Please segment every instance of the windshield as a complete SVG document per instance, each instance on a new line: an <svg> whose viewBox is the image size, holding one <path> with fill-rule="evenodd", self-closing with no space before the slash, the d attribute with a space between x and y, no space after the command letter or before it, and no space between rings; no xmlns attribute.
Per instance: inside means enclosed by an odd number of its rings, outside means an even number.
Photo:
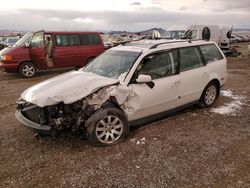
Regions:
<svg viewBox="0 0 250 188"><path fill-rule="evenodd" d="M7 41L7 43L13 44L17 42L19 39L17 38L8 38Z"/></svg>
<svg viewBox="0 0 250 188"><path fill-rule="evenodd" d="M91 72L102 76L111 78L118 79L121 74L128 72L131 67L140 53L140 52L123 51L119 51L111 50L104 53L92 61L84 70L86 72Z"/></svg>
<svg viewBox="0 0 250 188"><path fill-rule="evenodd" d="M182 36L185 31L183 30L177 30L175 31L166 31L163 36L162 38L173 39L181 39Z"/></svg>
<svg viewBox="0 0 250 188"><path fill-rule="evenodd" d="M32 33L26 33L22 38L15 43L16 46L24 46L27 42L29 45L32 35Z"/></svg>

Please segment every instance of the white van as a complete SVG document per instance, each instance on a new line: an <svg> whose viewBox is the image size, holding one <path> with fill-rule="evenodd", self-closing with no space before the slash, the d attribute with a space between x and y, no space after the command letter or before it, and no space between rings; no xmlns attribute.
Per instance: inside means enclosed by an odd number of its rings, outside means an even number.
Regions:
<svg viewBox="0 0 250 188"><path fill-rule="evenodd" d="M232 27L227 26L209 25L192 25L188 27L183 36L183 38L188 39L197 40L206 40L216 42L221 49L229 49L230 47L230 39L232 31Z"/></svg>
<svg viewBox="0 0 250 188"><path fill-rule="evenodd" d="M182 40L178 41L156 40L147 40L143 41L133 42L124 45L115 47L108 50L95 59L83 69L63 74L40 83L33 86L24 91L17 103L18 104L16 114L17 119L24 124L34 129L40 134L56 132L65 129L70 129L73 131L81 131L86 134L91 144L98 146L115 144L125 139L130 128L128 127L147 123L164 117L168 114L187 107L194 104L199 104L204 107L208 107L212 106L219 95L221 87L225 84L227 76L227 60L215 42L199 41L191 41Z"/></svg>

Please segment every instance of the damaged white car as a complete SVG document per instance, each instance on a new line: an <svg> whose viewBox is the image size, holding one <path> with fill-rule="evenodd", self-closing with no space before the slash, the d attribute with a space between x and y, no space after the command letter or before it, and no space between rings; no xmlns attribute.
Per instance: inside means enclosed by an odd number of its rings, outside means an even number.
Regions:
<svg viewBox="0 0 250 188"><path fill-rule="evenodd" d="M41 134L56 132L66 129L69 129L74 132L79 131L86 135L91 144L98 146L115 144L125 139L129 131L129 126L144 124L166 116L168 114L194 104L198 103L205 107L211 106L219 95L220 88L224 85L227 76L226 67L227 62L222 52L214 42L200 41L166 41L158 40L156 41L143 41L133 42L110 49L98 57L85 67L79 70L66 73L42 82L31 87L24 91L17 103L16 117L23 124L34 129Z"/></svg>

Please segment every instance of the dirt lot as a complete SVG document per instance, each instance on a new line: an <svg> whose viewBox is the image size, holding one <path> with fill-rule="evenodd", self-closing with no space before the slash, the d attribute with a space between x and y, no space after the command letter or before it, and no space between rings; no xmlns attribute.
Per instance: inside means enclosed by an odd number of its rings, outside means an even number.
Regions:
<svg viewBox="0 0 250 188"><path fill-rule="evenodd" d="M124 142L110 147L96 148L89 145L88 141L82 139L81 135L64 134L55 140L48 138L36 138L33 131L20 124L14 117L15 103L23 90L30 86L43 80L61 73L66 70L44 72L34 79L21 79L12 74L0 73L0 165L0 187L250 187L250 60L246 57L238 57L229 59L228 68L229 76L227 84L221 89L225 92L216 102L213 108L202 109L195 106L160 121L133 129L128 139ZM228 107L232 110L223 114L218 114L223 110L223 106Z"/></svg>

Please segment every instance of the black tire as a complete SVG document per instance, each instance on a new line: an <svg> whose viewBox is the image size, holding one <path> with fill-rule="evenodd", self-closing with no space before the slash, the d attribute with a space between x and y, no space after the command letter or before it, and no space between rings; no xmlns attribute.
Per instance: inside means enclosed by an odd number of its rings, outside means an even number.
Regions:
<svg viewBox="0 0 250 188"><path fill-rule="evenodd" d="M205 88L200 99L199 105L202 107L211 107L214 103L218 96L218 94L219 90L217 85L216 82L213 81L209 83Z"/></svg>
<svg viewBox="0 0 250 188"><path fill-rule="evenodd" d="M58 131L52 127L51 130L44 130L34 129L35 133L41 137L51 137L52 139L56 139L59 134L59 131Z"/></svg>
<svg viewBox="0 0 250 188"><path fill-rule="evenodd" d="M34 77L37 73L37 69L36 65L30 62L24 62L26 63L22 63L19 67L18 71L21 77L29 78Z"/></svg>
<svg viewBox="0 0 250 188"><path fill-rule="evenodd" d="M36 133L41 137L46 137L51 135L51 131L42 130L34 129L35 133Z"/></svg>
<svg viewBox="0 0 250 188"><path fill-rule="evenodd" d="M87 137L90 143L94 146L107 146L116 144L121 142L127 137L129 130L128 121L125 115L120 109L113 107L105 107L105 108L98 110L90 117L86 123L87 131Z"/></svg>

